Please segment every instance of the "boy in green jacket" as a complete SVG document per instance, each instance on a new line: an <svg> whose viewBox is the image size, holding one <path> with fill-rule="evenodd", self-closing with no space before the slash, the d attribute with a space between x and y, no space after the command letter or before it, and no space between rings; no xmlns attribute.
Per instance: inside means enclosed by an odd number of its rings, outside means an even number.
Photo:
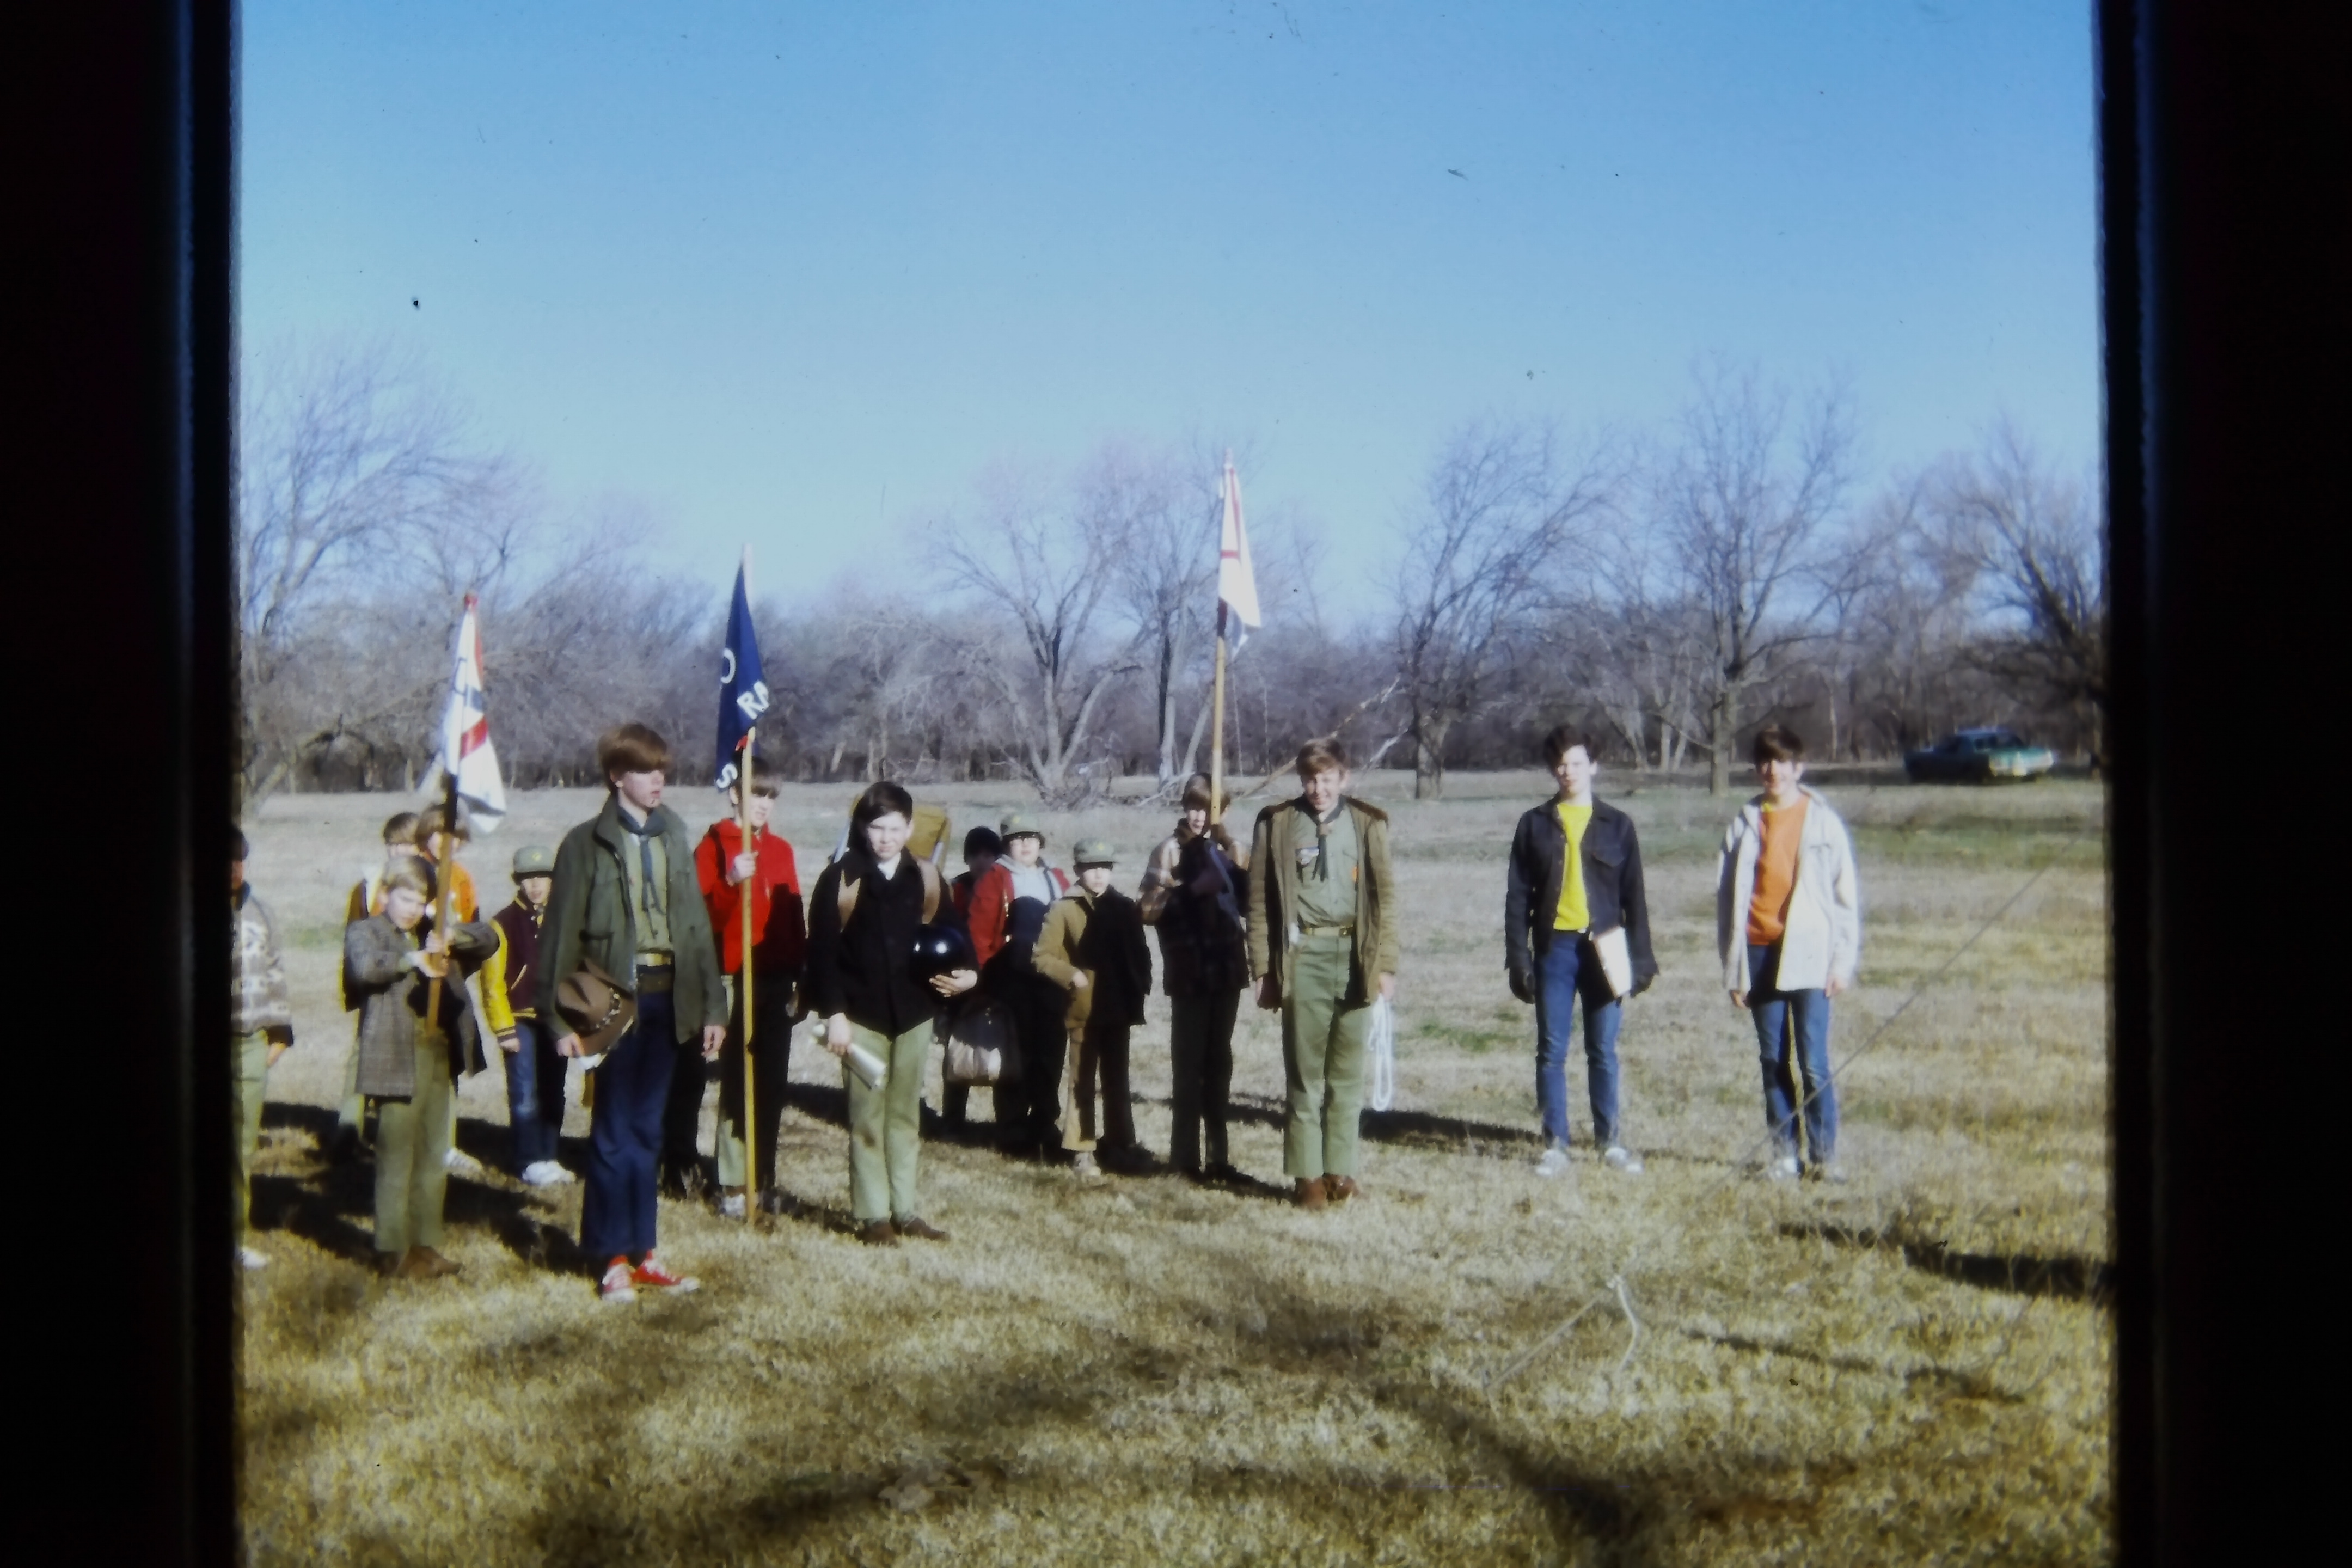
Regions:
<svg viewBox="0 0 2352 1568"><path fill-rule="evenodd" d="M1349 1199L1358 1191L1359 1131L1371 1003L1393 995L1400 947L1386 813L1344 794L1350 778L1348 757L1335 738L1302 745L1295 763L1303 789L1298 798L1263 808L1256 820L1250 856L1248 954L1261 1009L1281 1009L1287 1094L1284 1162L1300 1207L1312 1211Z"/></svg>
<svg viewBox="0 0 2352 1568"><path fill-rule="evenodd" d="M582 1249L604 1263L599 1289L605 1302L633 1302L639 1289L691 1291L698 1282L667 1269L655 1258L658 1163L675 1063L682 1052L715 1058L724 1041L729 1005L685 823L661 804L671 753L662 736L643 724L619 725L601 737L597 754L612 792L598 816L570 830L557 850L548 915L542 928L538 1012L556 1032L559 1057L581 1056L580 1021L566 1016L558 1002L561 982L591 962L635 997L635 1021L597 1062L581 1234Z"/></svg>

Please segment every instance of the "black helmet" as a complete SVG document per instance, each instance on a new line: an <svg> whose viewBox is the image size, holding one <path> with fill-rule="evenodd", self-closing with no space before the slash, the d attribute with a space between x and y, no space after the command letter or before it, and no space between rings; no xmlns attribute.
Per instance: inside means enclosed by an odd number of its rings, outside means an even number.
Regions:
<svg viewBox="0 0 2352 1568"><path fill-rule="evenodd" d="M966 932L960 927L934 923L919 928L912 952L913 970L917 977L926 979L976 966L976 957Z"/></svg>

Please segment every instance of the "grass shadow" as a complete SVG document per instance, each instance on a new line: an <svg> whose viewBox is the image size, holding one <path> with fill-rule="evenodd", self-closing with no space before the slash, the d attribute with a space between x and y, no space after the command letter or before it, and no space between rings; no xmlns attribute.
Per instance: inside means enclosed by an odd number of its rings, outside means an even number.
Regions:
<svg viewBox="0 0 2352 1568"><path fill-rule="evenodd" d="M337 1120L334 1109L273 1102L265 1106L263 1126L309 1134L317 1145L306 1170L297 1174L257 1174L253 1188L253 1227L256 1233L279 1229L302 1237L335 1256L362 1263L373 1261L374 1166L371 1159L330 1157ZM532 1266L571 1273L589 1273L592 1265L569 1234L554 1222L554 1208L547 1198L490 1181L478 1180L452 1173L445 1193L444 1223L490 1231L513 1255ZM458 1146L481 1159L483 1150L503 1154L504 1131L460 1118ZM574 1161L585 1153L584 1141L572 1140Z"/></svg>
<svg viewBox="0 0 2352 1568"><path fill-rule="evenodd" d="M1897 1251L1906 1266L1973 1287L2032 1297L2045 1297L2104 1306L2112 1302L2114 1287L2112 1265L2079 1256L2045 1257L2025 1253L1997 1255L1958 1251L1939 1241L1910 1237L1895 1231L1877 1231L1832 1225L1790 1223L1779 1227L1782 1237L1824 1240L1837 1246Z"/></svg>

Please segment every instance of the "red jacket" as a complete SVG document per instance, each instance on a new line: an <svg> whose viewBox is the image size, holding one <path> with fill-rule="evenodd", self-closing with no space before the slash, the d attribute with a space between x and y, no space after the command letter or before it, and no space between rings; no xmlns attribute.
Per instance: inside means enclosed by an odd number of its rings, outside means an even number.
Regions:
<svg viewBox="0 0 2352 1568"><path fill-rule="evenodd" d="M695 850L698 879L719 946L722 972L736 974L741 970L742 923L741 900L745 888L751 889L755 973L796 973L803 966L806 942L805 920L793 848L783 837L771 831L761 831L757 842L758 870L746 884L730 885L725 870L741 847L740 823L729 817L714 823Z"/></svg>
<svg viewBox="0 0 2352 1568"><path fill-rule="evenodd" d="M973 887L963 910L967 917L969 931L978 963L984 969L1003 948L1013 900L1013 884L1010 860L999 859ZM1059 894L1066 892L1070 885L1068 875L1057 867L1045 866Z"/></svg>

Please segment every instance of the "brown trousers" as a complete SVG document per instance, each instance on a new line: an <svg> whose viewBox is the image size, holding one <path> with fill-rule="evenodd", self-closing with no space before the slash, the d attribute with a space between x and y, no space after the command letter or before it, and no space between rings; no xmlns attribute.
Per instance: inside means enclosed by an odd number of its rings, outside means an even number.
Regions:
<svg viewBox="0 0 2352 1568"><path fill-rule="evenodd" d="M1063 1149L1075 1152L1093 1152L1098 1142L1115 1150L1132 1148L1136 1143L1129 1084L1129 1026L1089 1021L1085 1026L1070 1030L1063 1080L1060 1120ZM1098 1082L1101 1099L1099 1118L1096 1100Z"/></svg>

